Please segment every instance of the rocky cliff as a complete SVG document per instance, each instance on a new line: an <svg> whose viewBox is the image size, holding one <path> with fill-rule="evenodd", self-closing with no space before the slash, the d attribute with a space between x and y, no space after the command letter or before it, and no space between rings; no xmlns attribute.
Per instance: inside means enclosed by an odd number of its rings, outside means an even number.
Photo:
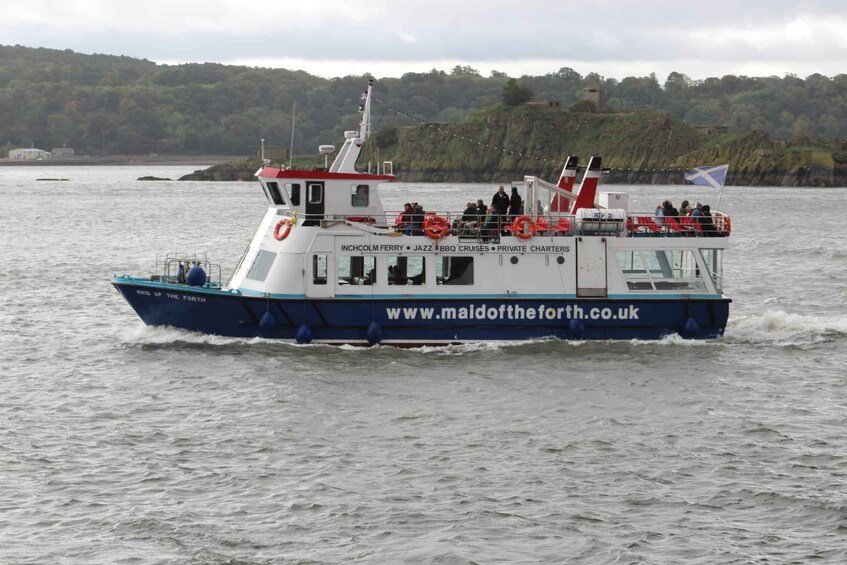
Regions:
<svg viewBox="0 0 847 565"><path fill-rule="evenodd" d="M399 180L407 182L507 182L532 174L552 181L558 178L566 155L581 155L583 166L591 155L603 155L603 166L610 170L603 183L652 184L671 184L684 182L682 172L695 166L730 163L727 185L746 186L847 186L847 141L831 139L809 139L792 142L770 140L764 132L710 134L703 128L696 128L685 122L671 119L666 114L648 111L616 114L583 113L534 106L498 107L477 112L464 122L398 128L389 135L374 135L368 142L359 163L390 161ZM259 162L252 160L195 173L192 177L219 180L250 179Z"/></svg>

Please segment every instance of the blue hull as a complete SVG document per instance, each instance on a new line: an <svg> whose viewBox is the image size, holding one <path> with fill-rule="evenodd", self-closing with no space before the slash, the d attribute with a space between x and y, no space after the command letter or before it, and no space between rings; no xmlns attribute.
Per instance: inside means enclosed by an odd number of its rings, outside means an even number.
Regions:
<svg viewBox="0 0 847 565"><path fill-rule="evenodd" d="M479 298L326 298L270 298L246 296L220 290L159 283L125 277L115 277L113 284L146 324L169 326L209 334L234 337L257 337L307 342L364 344L377 343L408 345L490 341L513 341L547 337L582 340L658 339L673 333L694 339L716 338L724 334L731 300L724 298L652 298L600 299L495 297Z"/></svg>

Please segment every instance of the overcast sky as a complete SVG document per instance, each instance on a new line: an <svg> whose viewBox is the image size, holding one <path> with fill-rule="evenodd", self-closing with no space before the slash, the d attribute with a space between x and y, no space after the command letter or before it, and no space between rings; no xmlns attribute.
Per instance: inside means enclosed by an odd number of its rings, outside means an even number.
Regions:
<svg viewBox="0 0 847 565"><path fill-rule="evenodd" d="M168 64L203 62L300 69L324 78L369 73L378 78L439 69L449 72L456 65L471 66L487 77L493 69L515 77L552 73L569 66L584 76L593 71L609 79L656 74L661 83L672 70L698 79L729 74L759 76L794 74L803 78L816 72L830 77L847 71L847 0L695 0L578 0L342 0L135 0L25 0L4 3L0 17L0 44L69 49L79 52L130 56Z"/></svg>

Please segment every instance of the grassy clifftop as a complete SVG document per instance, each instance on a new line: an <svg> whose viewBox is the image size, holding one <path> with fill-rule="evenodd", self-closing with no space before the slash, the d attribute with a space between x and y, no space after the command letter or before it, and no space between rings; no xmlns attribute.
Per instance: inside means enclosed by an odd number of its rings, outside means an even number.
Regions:
<svg viewBox="0 0 847 565"><path fill-rule="evenodd" d="M667 114L647 111L622 114L577 113L530 106L498 107L473 114L469 120L456 124L431 124L398 130L395 143L378 148L379 136L369 151L380 160L393 160L396 174L407 181L502 181L534 175L549 179L557 178L566 155L582 155L584 165L590 155L603 155L603 166L612 168L606 182L645 183L667 183L682 182L681 170L705 164L730 163L729 185L847 186L847 144L837 140L804 140L800 142L772 141L763 131L740 134L709 134L682 121L669 118Z"/></svg>
<svg viewBox="0 0 847 565"><path fill-rule="evenodd" d="M552 181L558 178L566 155L581 155L583 166L591 155L602 155L604 167L611 168L604 183L659 184L682 183L682 171L701 165L730 163L728 185L793 186L847 186L847 141L831 139L808 139L792 142L772 140L763 132L757 131L740 134L712 134L662 113L649 111L615 114L597 114L565 111L535 106L496 106L474 113L462 123L434 123L413 127L385 128L370 138L360 159L360 169L364 168L363 162L393 161L395 174L403 181L446 182L507 182L532 174ZM249 180L259 165L257 158L197 172L189 178L201 180ZM322 166L322 161L316 156L299 158L298 167Z"/></svg>

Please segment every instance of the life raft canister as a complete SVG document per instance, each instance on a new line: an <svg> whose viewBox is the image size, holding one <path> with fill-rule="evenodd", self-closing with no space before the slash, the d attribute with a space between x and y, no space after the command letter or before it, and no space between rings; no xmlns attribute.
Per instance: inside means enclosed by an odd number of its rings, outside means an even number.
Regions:
<svg viewBox="0 0 847 565"><path fill-rule="evenodd" d="M512 225L512 231L516 237L523 240L527 240L534 236L538 228L529 216L521 216L516 218Z"/></svg>
<svg viewBox="0 0 847 565"><path fill-rule="evenodd" d="M434 216L427 216L424 223L424 233L433 240L439 240L450 233L451 227L449 221L445 218L436 215Z"/></svg>

